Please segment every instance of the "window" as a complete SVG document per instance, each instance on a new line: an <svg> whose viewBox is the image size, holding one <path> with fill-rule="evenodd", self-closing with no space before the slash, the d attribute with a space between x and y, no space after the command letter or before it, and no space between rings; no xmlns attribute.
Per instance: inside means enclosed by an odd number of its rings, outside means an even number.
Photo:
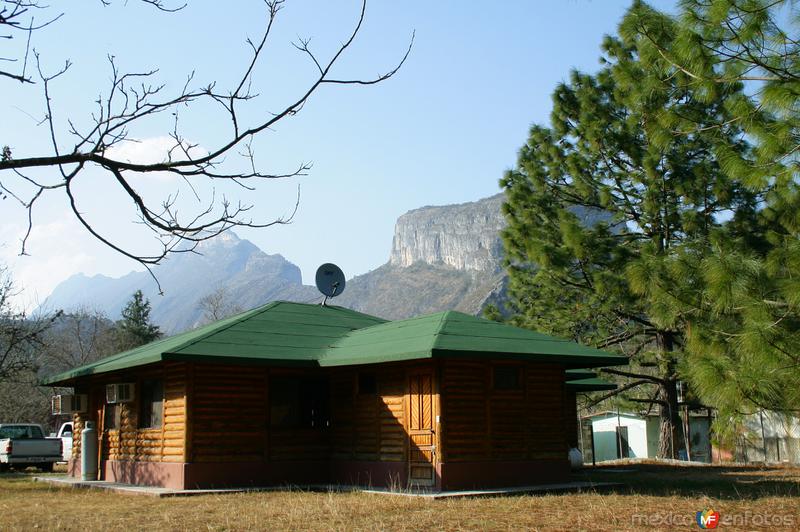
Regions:
<svg viewBox="0 0 800 532"><path fill-rule="evenodd" d="M104 430L119 429L121 425L121 404L105 404L104 421Z"/></svg>
<svg viewBox="0 0 800 532"><path fill-rule="evenodd" d="M158 428L162 426L163 408L163 401L164 397L162 380L146 380L142 382L140 398L139 428Z"/></svg>
<svg viewBox="0 0 800 532"><path fill-rule="evenodd" d="M329 426L329 397L327 380L315 379L287 376L271 378L269 384L270 408L270 423L272 427L299 428L324 428Z"/></svg>
<svg viewBox="0 0 800 532"><path fill-rule="evenodd" d="M494 367L493 374L493 388L496 390L519 390L522 388L521 383L521 370L519 366L511 365L499 365Z"/></svg>
<svg viewBox="0 0 800 532"><path fill-rule="evenodd" d="M0 439L42 439L44 436L41 430L38 426L26 425L12 425L0 428Z"/></svg>
<svg viewBox="0 0 800 532"><path fill-rule="evenodd" d="M360 373L358 383L358 393L361 395L373 395L377 393L377 383L375 374L371 373Z"/></svg>

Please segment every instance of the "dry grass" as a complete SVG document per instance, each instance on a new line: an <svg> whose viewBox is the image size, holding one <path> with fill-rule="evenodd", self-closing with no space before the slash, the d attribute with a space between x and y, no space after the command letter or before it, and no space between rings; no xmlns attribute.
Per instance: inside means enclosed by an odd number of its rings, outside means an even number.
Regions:
<svg viewBox="0 0 800 532"><path fill-rule="evenodd" d="M535 496L517 496L471 499L432 500L362 493L313 493L293 491L201 496L163 499L76 489L60 489L31 481L30 474L11 474L0 476L0 530L67 529L102 530L512 530L602 530L699 528L694 523L694 512L711 506L725 517L740 519L740 526L720 526L724 529L800 529L800 468L711 467L691 468L638 464L615 467L636 470L628 473L613 472L613 468L600 468L580 474L582 478L626 483L625 487L609 492ZM782 519L778 526L764 520L766 515Z"/></svg>

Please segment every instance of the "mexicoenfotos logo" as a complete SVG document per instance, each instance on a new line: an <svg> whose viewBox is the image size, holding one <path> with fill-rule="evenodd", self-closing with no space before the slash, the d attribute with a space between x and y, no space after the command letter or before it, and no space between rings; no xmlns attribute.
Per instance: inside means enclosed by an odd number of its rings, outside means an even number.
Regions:
<svg viewBox="0 0 800 532"><path fill-rule="evenodd" d="M720 521L720 513L711 509L705 509L696 513L696 521L698 525L701 529L716 529Z"/></svg>

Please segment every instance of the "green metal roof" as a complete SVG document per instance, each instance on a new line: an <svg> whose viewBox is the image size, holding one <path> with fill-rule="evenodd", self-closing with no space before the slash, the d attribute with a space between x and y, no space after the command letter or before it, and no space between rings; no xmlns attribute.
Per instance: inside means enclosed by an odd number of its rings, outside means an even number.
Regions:
<svg viewBox="0 0 800 532"><path fill-rule="evenodd" d="M566 376L568 380L588 379L597 377L596 372L586 369L582 368L580 369L570 369L566 370Z"/></svg>
<svg viewBox="0 0 800 532"><path fill-rule="evenodd" d="M570 390L577 392L604 391L616 390L617 384L598 378L583 378L585 379L570 380L566 381L565 385Z"/></svg>
<svg viewBox="0 0 800 532"><path fill-rule="evenodd" d="M229 318L183 333L147 344L44 379L44 384L56 384L83 376L130 368L164 360L199 360L229 362L248 360L269 361L315 365L316 361L330 344L346 333L356 329L381 323L386 320L340 307L302 304L285 302L274 302Z"/></svg>
<svg viewBox="0 0 800 532"><path fill-rule="evenodd" d="M420 359L442 356L512 358L558 362L573 367L595 367L628 363L625 358L539 333L452 311L392 322L340 307L283 302L275 302L201 328L151 343L45 379L44 384L62 384L83 376L130 368L165 360L186 360L228 363L253 363L296 364L314 366L338 366Z"/></svg>
<svg viewBox="0 0 800 532"><path fill-rule="evenodd" d="M572 367L593 367L626 364L628 359L569 341L540 333L454 311L448 311L414 318L384 323L352 332L343 337L329 349L320 361L321 366L346 365L450 356L486 358L491 357L516 358L564 363Z"/></svg>

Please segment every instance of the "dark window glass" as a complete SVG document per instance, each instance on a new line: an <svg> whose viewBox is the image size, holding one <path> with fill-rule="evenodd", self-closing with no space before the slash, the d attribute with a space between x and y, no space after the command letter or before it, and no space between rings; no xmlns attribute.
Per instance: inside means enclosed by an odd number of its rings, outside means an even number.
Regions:
<svg viewBox="0 0 800 532"><path fill-rule="evenodd" d="M119 429L121 424L121 404L105 404L104 423L104 430L115 429Z"/></svg>
<svg viewBox="0 0 800 532"><path fill-rule="evenodd" d="M300 426L300 380L297 378L282 377L270 379L269 387L270 403L270 418L272 426L281 427Z"/></svg>
<svg viewBox="0 0 800 532"><path fill-rule="evenodd" d="M521 389L521 372L519 366L503 365L494 367L493 383L495 390L517 390Z"/></svg>
<svg viewBox="0 0 800 532"><path fill-rule="evenodd" d="M139 423L139 428L158 428L162 426L163 408L163 380L144 380L141 386L140 402Z"/></svg>
<svg viewBox="0 0 800 532"><path fill-rule="evenodd" d="M270 425L276 427L317 428L324 428L329 426L329 395L327 382L323 380L295 377L275 377L270 379L269 389L270 403Z"/></svg>
<svg viewBox="0 0 800 532"><path fill-rule="evenodd" d="M377 385L376 376L371 373L359 373L358 392L359 394L368 395L372 395L377 393Z"/></svg>
<svg viewBox="0 0 800 532"><path fill-rule="evenodd" d="M23 425L19 426L7 426L0 429L0 439L42 439L44 436L40 428L36 426L30 426Z"/></svg>

